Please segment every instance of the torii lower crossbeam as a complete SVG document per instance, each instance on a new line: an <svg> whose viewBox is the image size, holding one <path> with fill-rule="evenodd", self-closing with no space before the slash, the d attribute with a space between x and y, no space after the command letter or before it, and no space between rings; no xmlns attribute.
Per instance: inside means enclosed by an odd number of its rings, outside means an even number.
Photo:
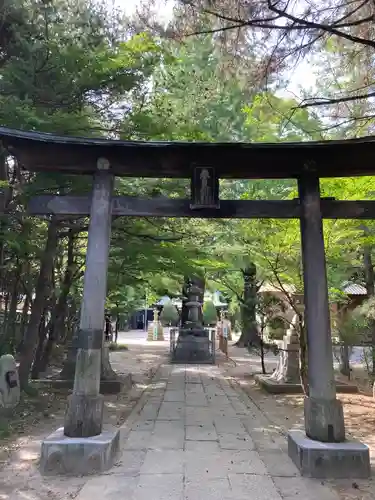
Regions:
<svg viewBox="0 0 375 500"><path fill-rule="evenodd" d="M286 219L300 218L302 213L299 199L289 200L220 200L220 208L216 209L208 208L190 209L190 199L173 199L164 197L150 198L145 198L126 196L114 196L112 202L112 215L117 216L152 217L179 217L202 218L263 218ZM32 197L29 203L28 209L29 215L48 215L89 216L91 207L91 198L87 196L76 196L68 195L62 196L44 195ZM375 201L362 200L358 201L343 201L320 198L321 217L325 219L355 219L368 220L375 219Z"/></svg>

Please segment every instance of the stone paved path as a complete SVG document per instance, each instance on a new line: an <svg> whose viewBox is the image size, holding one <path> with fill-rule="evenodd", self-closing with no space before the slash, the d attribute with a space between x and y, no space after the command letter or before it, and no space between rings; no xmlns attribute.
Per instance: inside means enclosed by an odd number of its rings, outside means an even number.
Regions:
<svg viewBox="0 0 375 500"><path fill-rule="evenodd" d="M270 423L267 418L241 390L231 386L217 366L174 366L164 365L148 394L122 430L121 443L121 456L118 463L107 474L89 479L78 496L78 500L118 500L289 500L338 500L336 494L318 481L302 478L286 453L286 439Z"/></svg>

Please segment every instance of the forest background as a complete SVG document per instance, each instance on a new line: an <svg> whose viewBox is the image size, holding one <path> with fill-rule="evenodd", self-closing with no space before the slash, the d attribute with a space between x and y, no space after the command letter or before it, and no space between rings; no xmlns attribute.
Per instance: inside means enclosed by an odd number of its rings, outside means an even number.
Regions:
<svg viewBox="0 0 375 500"><path fill-rule="evenodd" d="M140 140L232 142L274 142L342 139L372 135L374 120L373 4L367 1L288 2L231 0L175 2L167 21L160 22L152 2L144 2L131 17L108 3L78 0L4 0L1 5L2 21L0 32L0 122L2 126L70 135ZM263 282L292 292L287 300L302 292L299 222L276 220L191 220L187 226L182 219L118 218L113 221L109 271L107 308L122 322L136 309L144 306L146 292L150 302L165 294L177 298L189 276L202 280L206 288L220 290L228 302L232 320L242 332L241 343L246 345L260 336L255 313L268 314L270 303L259 301L257 292ZM1 307L0 353L17 353L22 389L28 389L30 374L35 378L46 370L56 352L66 349L77 323L82 292L88 219L30 218L25 210L30 196L44 193L89 194L92 179L65 175L29 173L3 150L0 160L0 275ZM345 305L344 283L353 282L365 286L370 299L344 323L333 317L333 333L343 344L359 344L373 332L374 275L373 270L374 224L351 221L324 221L330 301ZM237 181L221 181L220 190L222 199L291 199L297 195L295 180ZM122 178L116 180L116 195L189 197L188 180ZM375 177L324 179L321 183L322 195L343 199L372 199L375 191ZM293 97L289 91L296 66L308 63L316 83L310 88L311 80ZM375 373L375 365L370 358L370 372Z"/></svg>

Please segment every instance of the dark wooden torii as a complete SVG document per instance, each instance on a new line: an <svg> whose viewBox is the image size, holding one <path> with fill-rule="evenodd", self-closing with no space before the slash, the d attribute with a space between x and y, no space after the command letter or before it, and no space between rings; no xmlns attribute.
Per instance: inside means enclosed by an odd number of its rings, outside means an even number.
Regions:
<svg viewBox="0 0 375 500"><path fill-rule="evenodd" d="M303 264L310 395L305 401L305 425L307 437L324 442L340 442L346 440L342 405L336 398L332 351L322 218L375 219L375 201L341 201L320 198L319 178L375 174L375 138L371 137L342 141L331 141L265 144L174 142L142 142L70 137L0 128L0 140L8 152L16 157L22 167L31 171L92 175L94 179L92 196L37 196L30 202L29 213L35 215L90 215L90 221L80 329L80 337L73 394L69 400L64 431L67 436L81 437L98 435L102 429L103 400L99 393L101 355L111 219L112 215L130 216L240 218L300 218ZM297 200L274 201L266 200L219 200L219 179L280 179L297 178L299 196ZM114 176L164 178L191 178L191 200L160 198L112 197Z"/></svg>

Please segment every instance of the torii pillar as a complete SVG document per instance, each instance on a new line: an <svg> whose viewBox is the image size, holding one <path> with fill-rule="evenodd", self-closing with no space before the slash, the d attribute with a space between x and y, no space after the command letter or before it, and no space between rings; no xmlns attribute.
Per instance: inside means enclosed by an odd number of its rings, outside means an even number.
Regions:
<svg viewBox="0 0 375 500"><path fill-rule="evenodd" d="M309 393L304 402L305 431L290 431L288 439L288 450L290 456L303 475L314 477L368 477L370 473L369 448L360 443L348 443L345 439L345 429L342 402L336 399L336 390L334 372L325 254L320 198L319 178L314 171L307 170L305 176L298 178L298 186L301 210L300 220L304 285L305 317L305 325L307 336L308 362L308 377Z"/></svg>
<svg viewBox="0 0 375 500"><path fill-rule="evenodd" d="M107 277L112 215L112 196L114 177L111 173L109 161L104 158L98 158L97 171L94 175L85 269L83 297L81 311L76 367L73 392L68 399L64 428L57 431L42 443L41 472L45 474L89 474L106 470L111 466L119 445L119 430L102 432L104 400L100 392L101 356L104 337L104 315L107 290Z"/></svg>
<svg viewBox="0 0 375 500"><path fill-rule="evenodd" d="M345 440L345 431L343 411L341 402L336 399L336 390L334 372L327 279L322 219L321 215L319 179L313 175L308 175L298 180L298 185L302 216L300 220L301 230L302 258L304 279L305 325L307 335L308 353L308 373L309 395L305 400L305 421L306 435L312 439L324 442L341 442Z"/></svg>

